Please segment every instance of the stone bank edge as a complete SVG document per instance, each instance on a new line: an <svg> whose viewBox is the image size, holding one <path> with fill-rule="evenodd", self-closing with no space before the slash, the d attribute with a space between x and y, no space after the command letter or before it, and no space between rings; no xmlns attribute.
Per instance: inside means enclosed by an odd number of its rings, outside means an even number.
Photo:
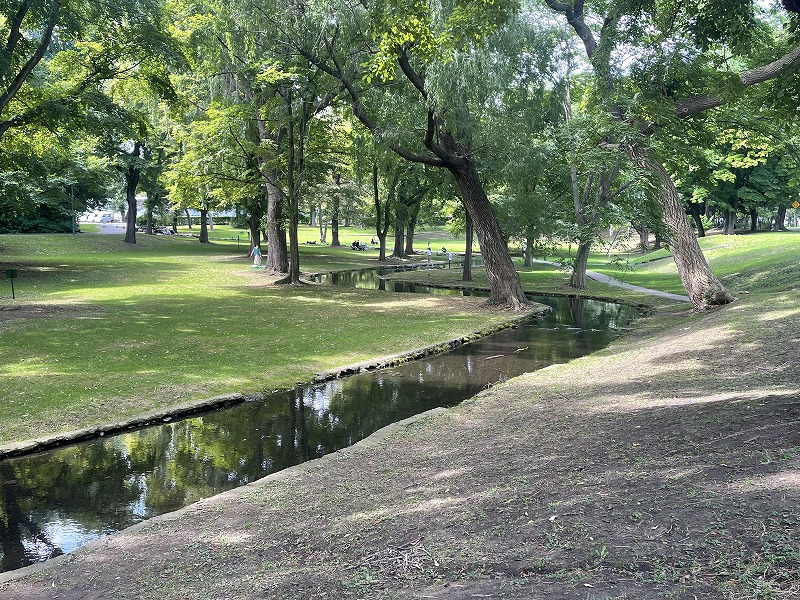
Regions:
<svg viewBox="0 0 800 600"><path fill-rule="evenodd" d="M184 418L236 405L249 401L259 401L266 393L230 393L171 406L116 422L74 430L0 446L0 460L27 455L72 444ZM462 336L416 349L348 365L316 374L310 383L316 383L345 377L363 372L376 370L447 352L468 343L518 325L522 322L532 318L540 318L553 311L549 306L534 304L532 309L496 325ZM309 382L298 382L298 385L305 385ZM273 393L286 390L272 390Z"/></svg>

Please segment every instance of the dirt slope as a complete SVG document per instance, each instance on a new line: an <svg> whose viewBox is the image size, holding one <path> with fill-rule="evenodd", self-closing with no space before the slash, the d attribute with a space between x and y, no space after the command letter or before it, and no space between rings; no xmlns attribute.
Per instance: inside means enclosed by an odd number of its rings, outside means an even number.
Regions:
<svg viewBox="0 0 800 600"><path fill-rule="evenodd" d="M788 295L745 300L707 315L692 315L683 307L656 315L604 352L521 377L495 387L456 408L389 428L357 446L114 535L0 586L0 599L119 599L560 598L800 598L800 303Z"/></svg>

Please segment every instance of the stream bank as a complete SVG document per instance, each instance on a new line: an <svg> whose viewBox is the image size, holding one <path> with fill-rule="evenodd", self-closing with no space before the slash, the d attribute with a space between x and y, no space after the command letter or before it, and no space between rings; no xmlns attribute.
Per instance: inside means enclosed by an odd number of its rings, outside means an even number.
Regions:
<svg viewBox="0 0 800 600"><path fill-rule="evenodd" d="M50 450L0 461L0 571L11 571L63 555L104 536L295 465L350 446L388 424L437 407L451 407L482 390L518 374L581 356L608 345L638 314L634 308L617 303L600 303L576 298L564 299L542 298L543 304L525 314L507 318L505 323L428 348L320 376L317 383L264 393L248 403L239 395L216 400L225 408L178 420L166 415L145 428L117 426L120 435L103 435L115 426L89 432L86 440ZM337 379L364 369L359 375ZM202 410L202 401L191 411Z"/></svg>
<svg viewBox="0 0 800 600"><path fill-rule="evenodd" d="M186 402L126 419L94 427L80 429L0 446L0 460L27 455L84 441L120 433L143 427L150 426L229 407L249 401L257 401L263 399L264 393L231 393L223 395ZM309 384L347 376L357 373L393 366L404 362L447 352L471 341L475 341L516 325L525 320L543 316L550 311L549 307L538 305L525 314L512 317L503 323L476 331L469 335L431 344L424 347L376 358L372 360L343 366L336 369L317 373ZM270 390L274 393L290 390ZM307 385L303 381L297 385Z"/></svg>
<svg viewBox="0 0 800 600"><path fill-rule="evenodd" d="M796 597L800 571L796 542L800 537L800 372L794 356L800 336L800 310L791 294L742 299L734 306L698 316L683 307L664 309L599 353L504 382L455 407L421 418L357 445L109 537L41 568L27 577L0 584L0 595L16 599L201 599L466 598L716 598Z"/></svg>

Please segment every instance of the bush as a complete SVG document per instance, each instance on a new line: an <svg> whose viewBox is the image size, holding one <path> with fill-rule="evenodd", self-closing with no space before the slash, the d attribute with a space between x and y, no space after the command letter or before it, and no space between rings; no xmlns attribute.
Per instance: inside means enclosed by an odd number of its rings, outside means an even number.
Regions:
<svg viewBox="0 0 800 600"><path fill-rule="evenodd" d="M40 207L41 213L38 214L32 213L20 215L7 220L0 219L0 234L33 233L70 233L72 230L72 218L71 214L59 211L54 212L48 211L45 207Z"/></svg>

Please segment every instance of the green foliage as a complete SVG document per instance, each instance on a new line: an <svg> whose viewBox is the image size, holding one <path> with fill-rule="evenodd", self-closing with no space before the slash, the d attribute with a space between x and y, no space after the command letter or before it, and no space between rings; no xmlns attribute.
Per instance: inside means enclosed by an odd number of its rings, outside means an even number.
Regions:
<svg viewBox="0 0 800 600"><path fill-rule="evenodd" d="M21 219L28 224L40 223L42 228L59 230L64 220L70 228L73 201L77 213L104 201L118 182L118 174L91 154L110 156L109 147L118 148L121 138L127 139L147 128L140 110L131 110L114 99L112 89L133 81L126 91L148 89L151 97L175 98L167 69L181 64L181 56L171 38L165 34L163 4L158 0L127 0L115 3L10 3L0 9L0 38L12 39L11 23L19 8L23 17L19 42L7 45L0 58L0 147L3 159L0 163L0 228ZM50 42L41 30L54 22L56 34ZM36 65L26 76L26 63ZM37 47L43 58L37 62Z"/></svg>
<svg viewBox="0 0 800 600"><path fill-rule="evenodd" d="M706 121L706 127L720 126L713 140L704 140L707 148L693 154L692 163L679 166L678 178L679 188L687 201L702 204L708 207L707 212L713 213L721 210L744 211L755 209L761 213L774 210L779 206L788 204L788 198L797 194L796 183L793 177L794 163L791 159L791 139L779 139L778 132L762 123L758 130L731 123L733 116L748 117L740 111L722 111L718 119ZM747 123L747 118L741 118L742 123Z"/></svg>
<svg viewBox="0 0 800 600"><path fill-rule="evenodd" d="M378 44L372 59L367 63L366 80L371 81L374 77L388 82L396 77L397 59L405 52L425 63L436 61L445 63L450 62L458 51L466 51L472 47L485 45L487 39L509 21L519 8L518 0L453 0L442 3L433 3L428 0L392 0L388 2L378 2L373 5L370 22L373 40Z"/></svg>
<svg viewBox="0 0 800 600"><path fill-rule="evenodd" d="M695 44L703 50L707 50L716 45L725 45L740 53L745 53L749 51L753 33L756 28L755 9L753 0L703 0L686 3L686 20L684 26L685 32L692 37Z"/></svg>

